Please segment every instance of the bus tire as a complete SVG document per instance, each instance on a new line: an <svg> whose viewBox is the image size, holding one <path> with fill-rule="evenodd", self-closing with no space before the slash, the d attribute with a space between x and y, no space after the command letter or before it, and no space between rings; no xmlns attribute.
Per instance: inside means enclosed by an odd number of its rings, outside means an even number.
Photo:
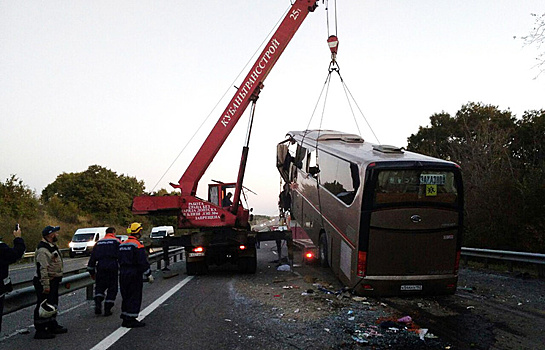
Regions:
<svg viewBox="0 0 545 350"><path fill-rule="evenodd" d="M320 235L319 242L319 262L322 267L328 267L330 266L328 260L328 253L327 236L325 232L324 232Z"/></svg>

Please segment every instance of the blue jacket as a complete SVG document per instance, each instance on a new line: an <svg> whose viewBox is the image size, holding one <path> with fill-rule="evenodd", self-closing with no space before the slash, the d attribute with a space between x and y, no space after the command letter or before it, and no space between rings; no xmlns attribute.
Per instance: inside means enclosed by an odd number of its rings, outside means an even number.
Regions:
<svg viewBox="0 0 545 350"><path fill-rule="evenodd" d="M127 240L121 243L119 247L119 255L120 273L122 274L126 273L131 274L142 274L148 277L151 272L151 270L143 244L138 241L134 236L130 236Z"/></svg>
<svg viewBox="0 0 545 350"><path fill-rule="evenodd" d="M96 244L91 254L88 264L87 269L92 276L98 270L118 270L119 266L118 261L118 253L120 244L120 240L112 233L108 233L105 237L99 240Z"/></svg>
<svg viewBox="0 0 545 350"><path fill-rule="evenodd" d="M4 280L8 285L9 265L15 262L22 257L26 249L23 238L16 237L13 242L14 247L10 248L6 243L0 242L0 297L4 295Z"/></svg>

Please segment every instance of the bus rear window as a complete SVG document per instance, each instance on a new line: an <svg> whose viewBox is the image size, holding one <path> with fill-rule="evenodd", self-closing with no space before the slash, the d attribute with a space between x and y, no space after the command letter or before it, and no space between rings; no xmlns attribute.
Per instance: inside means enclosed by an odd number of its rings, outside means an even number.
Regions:
<svg viewBox="0 0 545 350"><path fill-rule="evenodd" d="M427 202L451 204L456 202L458 193L454 173L450 171L422 170L393 170L383 170L379 172L375 190L375 204L384 204L404 202Z"/></svg>

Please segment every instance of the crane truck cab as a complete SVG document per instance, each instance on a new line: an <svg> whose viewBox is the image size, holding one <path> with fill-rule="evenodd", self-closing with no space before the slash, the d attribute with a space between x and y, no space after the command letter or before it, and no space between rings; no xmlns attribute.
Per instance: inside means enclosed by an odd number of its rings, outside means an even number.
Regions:
<svg viewBox="0 0 545 350"><path fill-rule="evenodd" d="M69 245L70 249L69 256L73 258L78 255L90 255L97 241L105 237L107 227L94 227L92 228L81 228L76 230L72 239Z"/></svg>

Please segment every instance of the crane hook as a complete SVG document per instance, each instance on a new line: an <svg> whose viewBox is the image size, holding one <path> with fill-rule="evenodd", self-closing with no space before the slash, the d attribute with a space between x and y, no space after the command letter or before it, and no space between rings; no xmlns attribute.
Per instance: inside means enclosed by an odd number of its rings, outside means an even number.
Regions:
<svg viewBox="0 0 545 350"><path fill-rule="evenodd" d="M335 62L338 49L338 46L339 42L337 36L331 34L327 40L331 53L332 61Z"/></svg>

